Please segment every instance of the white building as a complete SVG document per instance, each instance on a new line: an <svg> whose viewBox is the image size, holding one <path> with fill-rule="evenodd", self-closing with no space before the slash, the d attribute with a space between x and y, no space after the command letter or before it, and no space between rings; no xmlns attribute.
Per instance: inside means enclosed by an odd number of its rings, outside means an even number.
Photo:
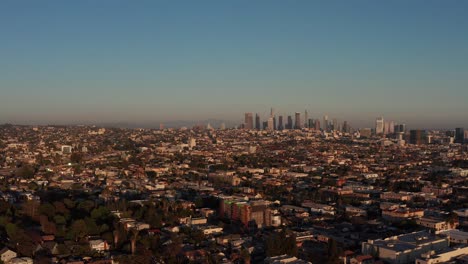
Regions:
<svg viewBox="0 0 468 264"><path fill-rule="evenodd" d="M432 251L425 253L421 255L421 258L418 258L415 263L418 264L428 264L441 263L445 263L454 259L457 257L468 254L468 247L464 247L462 248L457 248L453 249L451 248L447 250L436 253L436 251Z"/></svg>
<svg viewBox="0 0 468 264"><path fill-rule="evenodd" d="M91 240L90 239L89 244L92 250L94 250L100 252L109 250L109 246L107 242L106 241L101 239L96 239L98 240Z"/></svg>
<svg viewBox="0 0 468 264"><path fill-rule="evenodd" d="M5 263L11 260L12 259L17 257L17 253L11 250L6 247L5 247L1 250L0 251L0 260Z"/></svg>
<svg viewBox="0 0 468 264"><path fill-rule="evenodd" d="M373 256L376 255L386 263L397 264L401 264L414 263L416 259L420 257L422 254L432 250L439 251L446 250L449 246L449 239L443 236L435 235L425 231L420 231L391 237L384 239L371 240L362 243L362 253Z"/></svg>

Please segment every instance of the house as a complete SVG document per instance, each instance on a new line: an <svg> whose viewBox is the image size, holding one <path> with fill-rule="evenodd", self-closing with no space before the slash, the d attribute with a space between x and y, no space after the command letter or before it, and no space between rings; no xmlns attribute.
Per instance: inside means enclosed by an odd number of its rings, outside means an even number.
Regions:
<svg viewBox="0 0 468 264"><path fill-rule="evenodd" d="M107 242L105 240L99 239L95 239L97 240L91 240L90 239L89 244L92 250L94 250L100 252L109 250L109 246Z"/></svg>
<svg viewBox="0 0 468 264"><path fill-rule="evenodd" d="M22 257L20 258L14 258L9 261L8 264L33 264L33 259L26 257Z"/></svg>
<svg viewBox="0 0 468 264"><path fill-rule="evenodd" d="M5 247L1 250L0 251L0 260L5 263L11 260L12 259L17 257L17 253L11 250L6 247Z"/></svg>
<svg viewBox="0 0 468 264"><path fill-rule="evenodd" d="M351 259L350 264L373 264L374 262L374 258L372 256L368 255L360 255Z"/></svg>

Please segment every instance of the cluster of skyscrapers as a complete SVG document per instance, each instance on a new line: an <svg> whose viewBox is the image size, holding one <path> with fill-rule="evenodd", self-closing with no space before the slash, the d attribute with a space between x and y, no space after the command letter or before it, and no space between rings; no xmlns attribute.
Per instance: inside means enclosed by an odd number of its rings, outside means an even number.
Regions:
<svg viewBox="0 0 468 264"><path fill-rule="evenodd" d="M292 115L288 115L285 121L283 115L276 116L275 112L273 108L271 108L270 114L266 121L261 122L260 116L257 112L254 119L254 114L250 112L245 113L245 117L244 122L241 126L245 129L268 130L300 129L304 128L327 131L334 131L351 132L351 128L348 122L344 120L343 124L339 124L337 119L328 120L328 116L324 115L322 123L320 119L313 119L309 117L307 110L304 111L304 115L302 118L300 112L296 112L294 115L294 122Z"/></svg>

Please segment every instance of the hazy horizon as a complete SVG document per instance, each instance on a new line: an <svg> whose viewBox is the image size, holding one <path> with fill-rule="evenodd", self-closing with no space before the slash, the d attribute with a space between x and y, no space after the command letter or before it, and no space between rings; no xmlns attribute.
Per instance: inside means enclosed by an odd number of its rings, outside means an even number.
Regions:
<svg viewBox="0 0 468 264"><path fill-rule="evenodd" d="M0 123L29 124L80 124L117 123L154 124L182 121L222 120L236 124L242 124L245 112L259 113L264 121L273 106L277 114L286 116L307 110L310 118L321 120L325 114L342 122L346 120L354 127L373 127L376 116L406 124L410 128L439 129L443 128L468 127L468 33L468 2L464 1L308 1L182 1L178 2L148 1L44 1L4 1L0 2L0 29L3 34L0 49Z"/></svg>

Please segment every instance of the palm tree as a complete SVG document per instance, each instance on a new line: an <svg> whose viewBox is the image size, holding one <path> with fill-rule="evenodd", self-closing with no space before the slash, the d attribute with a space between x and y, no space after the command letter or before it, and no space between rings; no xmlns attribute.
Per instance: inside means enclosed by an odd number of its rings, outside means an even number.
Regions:
<svg viewBox="0 0 468 264"><path fill-rule="evenodd" d="M136 228L132 228L131 230L130 228L131 238L131 249L132 255L134 255L136 250L136 245L137 239L139 235L139 230Z"/></svg>

